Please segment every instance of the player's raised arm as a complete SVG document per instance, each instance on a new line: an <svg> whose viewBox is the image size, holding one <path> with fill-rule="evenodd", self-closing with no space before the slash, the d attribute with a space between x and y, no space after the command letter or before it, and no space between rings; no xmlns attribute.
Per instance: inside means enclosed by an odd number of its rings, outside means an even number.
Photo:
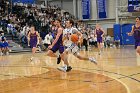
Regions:
<svg viewBox="0 0 140 93"><path fill-rule="evenodd" d="M134 32L134 26L133 24L131 32L127 33L129 36L132 36Z"/></svg>
<svg viewBox="0 0 140 93"><path fill-rule="evenodd" d="M105 33L105 32L103 28L101 28L101 30L103 33L101 36L103 37Z"/></svg>

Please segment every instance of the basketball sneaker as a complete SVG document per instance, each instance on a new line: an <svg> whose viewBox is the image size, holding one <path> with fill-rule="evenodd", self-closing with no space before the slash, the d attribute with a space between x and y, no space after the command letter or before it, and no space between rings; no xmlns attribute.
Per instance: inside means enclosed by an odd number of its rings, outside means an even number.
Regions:
<svg viewBox="0 0 140 93"><path fill-rule="evenodd" d="M99 51L98 55L101 55L101 51Z"/></svg>
<svg viewBox="0 0 140 93"><path fill-rule="evenodd" d="M56 68L61 71L66 72L67 70L67 66L64 66Z"/></svg>
<svg viewBox="0 0 140 93"><path fill-rule="evenodd" d="M89 60L92 62L97 65L96 59L94 57L90 57Z"/></svg>
<svg viewBox="0 0 140 93"><path fill-rule="evenodd" d="M3 54L4 53L0 52L0 56L3 56Z"/></svg>
<svg viewBox="0 0 140 93"><path fill-rule="evenodd" d="M61 66L63 67L58 67L57 69L64 72L68 72L71 71L72 67L70 66Z"/></svg>
<svg viewBox="0 0 140 93"><path fill-rule="evenodd" d="M61 60L60 54L59 57L57 59L57 64L60 64Z"/></svg>
<svg viewBox="0 0 140 93"><path fill-rule="evenodd" d="M9 55L9 52L6 52L6 55Z"/></svg>
<svg viewBox="0 0 140 93"><path fill-rule="evenodd" d="M42 47L38 46L38 51L41 52L41 48Z"/></svg>
<svg viewBox="0 0 140 93"><path fill-rule="evenodd" d="M33 61L34 57L32 57L31 56L30 61Z"/></svg>
<svg viewBox="0 0 140 93"><path fill-rule="evenodd" d="M66 72L67 72L71 71L72 67L70 66L68 66Z"/></svg>

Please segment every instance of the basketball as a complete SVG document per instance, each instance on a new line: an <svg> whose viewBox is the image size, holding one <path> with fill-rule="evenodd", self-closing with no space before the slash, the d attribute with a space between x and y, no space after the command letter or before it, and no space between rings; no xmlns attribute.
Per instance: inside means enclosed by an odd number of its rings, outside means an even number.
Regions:
<svg viewBox="0 0 140 93"><path fill-rule="evenodd" d="M77 39L79 39L77 34L72 34L71 37L71 41L75 43L79 40Z"/></svg>

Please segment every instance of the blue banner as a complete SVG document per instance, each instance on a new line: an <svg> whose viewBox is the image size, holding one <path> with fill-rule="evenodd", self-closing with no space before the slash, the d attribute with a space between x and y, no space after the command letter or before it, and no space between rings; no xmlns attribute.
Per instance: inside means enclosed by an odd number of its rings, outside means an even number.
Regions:
<svg viewBox="0 0 140 93"><path fill-rule="evenodd" d="M90 0L82 0L82 15L83 19L90 19Z"/></svg>
<svg viewBox="0 0 140 93"><path fill-rule="evenodd" d="M14 2L23 3L27 3L32 4L37 0L12 0L13 4Z"/></svg>
<svg viewBox="0 0 140 93"><path fill-rule="evenodd" d="M106 0L97 0L98 12L98 17L101 18L106 18L107 17L106 14Z"/></svg>
<svg viewBox="0 0 140 93"><path fill-rule="evenodd" d="M140 0L128 0L128 12L140 12Z"/></svg>

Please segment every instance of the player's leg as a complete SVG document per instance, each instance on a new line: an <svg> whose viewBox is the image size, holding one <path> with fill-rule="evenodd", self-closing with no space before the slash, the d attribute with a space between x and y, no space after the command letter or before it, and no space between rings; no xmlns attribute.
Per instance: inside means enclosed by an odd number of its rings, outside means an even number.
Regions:
<svg viewBox="0 0 140 93"><path fill-rule="evenodd" d="M97 44L98 50L100 53L100 40L101 39L97 38Z"/></svg>
<svg viewBox="0 0 140 93"><path fill-rule="evenodd" d="M34 55L36 51L36 47L34 47L36 46L32 47L32 55Z"/></svg>
<svg viewBox="0 0 140 93"><path fill-rule="evenodd" d="M139 55L140 55L140 46L138 46L136 50Z"/></svg>
<svg viewBox="0 0 140 93"><path fill-rule="evenodd" d="M68 54L65 50L64 52L64 46L60 46L59 49L61 59L64 61L64 66L57 68L60 70L66 72L70 71L72 68L73 67L69 66L68 59Z"/></svg>
<svg viewBox="0 0 140 93"><path fill-rule="evenodd" d="M56 53L55 55L56 51L60 48L59 47L58 45L54 45L51 49L47 51L46 55L52 57L57 57Z"/></svg>
<svg viewBox="0 0 140 93"><path fill-rule="evenodd" d="M59 55L57 58L57 64L60 64L61 60L61 56Z"/></svg>
<svg viewBox="0 0 140 93"><path fill-rule="evenodd" d="M32 55L30 59L31 61L35 58L34 57L36 51L36 47L32 47Z"/></svg>
<svg viewBox="0 0 140 93"><path fill-rule="evenodd" d="M8 49L9 44L6 42L4 42L6 50L6 55L9 55L9 47Z"/></svg>
<svg viewBox="0 0 140 93"><path fill-rule="evenodd" d="M0 48L0 56L2 56L3 55L1 46Z"/></svg>
<svg viewBox="0 0 140 93"><path fill-rule="evenodd" d="M76 44L68 48L72 50L71 51L75 57L76 56L78 59L83 60L88 60L95 63L96 65L97 63L94 57L90 57L82 56L80 55L78 46Z"/></svg>
<svg viewBox="0 0 140 93"><path fill-rule="evenodd" d="M57 64L60 64L61 60L61 56L59 55L57 58ZM64 45L64 52L68 57L68 51L65 51L65 49L67 49L66 45L65 47Z"/></svg>
<svg viewBox="0 0 140 93"><path fill-rule="evenodd" d="M55 54L56 53L51 50L48 50L46 54L48 56L53 57L57 57L57 55Z"/></svg>
<svg viewBox="0 0 140 93"><path fill-rule="evenodd" d="M97 42L98 49L99 53L100 56L101 53L101 43L99 42Z"/></svg>
<svg viewBox="0 0 140 93"><path fill-rule="evenodd" d="M97 64L96 59L93 57L91 57L81 56L80 53L75 53L74 56L78 58L80 60L85 60L95 63L93 64Z"/></svg>

